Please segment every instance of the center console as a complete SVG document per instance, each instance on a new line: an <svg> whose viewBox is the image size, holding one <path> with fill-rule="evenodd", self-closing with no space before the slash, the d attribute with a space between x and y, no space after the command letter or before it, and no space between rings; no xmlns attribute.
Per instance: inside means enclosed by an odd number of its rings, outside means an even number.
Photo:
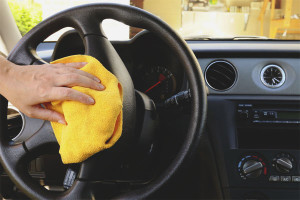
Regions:
<svg viewBox="0 0 300 200"><path fill-rule="evenodd" d="M209 109L215 110L218 109L218 112L208 112L208 128L210 132L216 155L216 162L219 168L221 182L225 198L240 199L300 199L300 113L299 100L272 100L267 97L262 97L254 100L244 97L231 97L209 96Z"/></svg>

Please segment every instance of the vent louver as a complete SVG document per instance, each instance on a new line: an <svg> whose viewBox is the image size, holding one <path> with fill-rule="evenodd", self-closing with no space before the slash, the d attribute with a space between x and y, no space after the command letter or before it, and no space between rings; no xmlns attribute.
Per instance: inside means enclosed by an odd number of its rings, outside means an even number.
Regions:
<svg viewBox="0 0 300 200"><path fill-rule="evenodd" d="M230 63L226 61L215 61L208 65L206 69L205 74L205 79L207 83L212 89L222 91L230 89L235 83L236 82L237 74L235 67Z"/></svg>

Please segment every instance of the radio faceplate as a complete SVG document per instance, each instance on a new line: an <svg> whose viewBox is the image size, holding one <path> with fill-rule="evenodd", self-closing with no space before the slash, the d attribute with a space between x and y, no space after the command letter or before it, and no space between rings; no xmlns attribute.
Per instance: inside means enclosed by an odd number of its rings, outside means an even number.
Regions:
<svg viewBox="0 0 300 200"><path fill-rule="evenodd" d="M237 106L237 113L238 121L246 123L261 124L300 124L300 110L297 104L293 105L272 105L274 106L263 104L259 104L239 103Z"/></svg>
<svg viewBox="0 0 300 200"><path fill-rule="evenodd" d="M285 103L285 104L278 102L250 102L244 103L237 102L236 107L236 122L237 138L238 148L247 149L300 149L300 109L298 103Z"/></svg>

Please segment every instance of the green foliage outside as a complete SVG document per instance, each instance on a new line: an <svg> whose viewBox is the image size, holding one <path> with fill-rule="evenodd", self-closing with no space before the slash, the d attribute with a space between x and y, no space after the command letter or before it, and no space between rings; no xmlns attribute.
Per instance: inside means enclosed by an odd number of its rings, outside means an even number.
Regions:
<svg viewBox="0 0 300 200"><path fill-rule="evenodd" d="M23 2L21 2L17 0L8 0L9 5L17 25L22 35L23 36L35 26L40 22L42 21L42 9L41 5L37 3L33 3L29 5Z"/></svg>

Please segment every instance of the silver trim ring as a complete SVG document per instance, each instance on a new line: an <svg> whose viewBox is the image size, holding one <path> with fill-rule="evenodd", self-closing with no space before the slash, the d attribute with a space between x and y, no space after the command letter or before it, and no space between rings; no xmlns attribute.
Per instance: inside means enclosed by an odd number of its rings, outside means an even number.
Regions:
<svg viewBox="0 0 300 200"><path fill-rule="evenodd" d="M13 110L19 113L22 119L22 127L18 134L16 135L15 136L12 140L15 141L19 136L20 138L20 136L24 130L25 125L24 121L25 123L25 117L15 106L11 105L9 105L8 108L8 110Z"/></svg>
<svg viewBox="0 0 300 200"><path fill-rule="evenodd" d="M261 82L267 87L271 88L275 89L273 88L278 88L282 86L285 83L286 77L285 71L278 65L274 64L269 64L262 68L260 75ZM277 84L275 85L271 85L266 82L264 78L264 74L267 69L271 68L272 67L273 67L277 69L281 72L282 76L282 77L281 81Z"/></svg>
<svg viewBox="0 0 300 200"><path fill-rule="evenodd" d="M225 60L216 60L212 62L206 67L204 74L205 81L208 86L212 89L216 91L223 92L229 90L236 84L238 77L238 72L235 66L231 63ZM206 75L207 73L207 71L211 66L212 65L216 63L225 63L232 67L235 73L235 79L233 83L229 88L221 90L219 89L217 89L213 87L208 83Z"/></svg>

